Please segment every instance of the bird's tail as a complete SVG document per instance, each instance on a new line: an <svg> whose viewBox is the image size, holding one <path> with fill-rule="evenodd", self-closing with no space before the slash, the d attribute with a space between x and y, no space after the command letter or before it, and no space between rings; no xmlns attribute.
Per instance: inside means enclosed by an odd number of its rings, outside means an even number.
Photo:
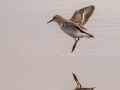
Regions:
<svg viewBox="0 0 120 90"><path fill-rule="evenodd" d="M93 38L95 37L91 34L87 33L88 34L83 37L89 38Z"/></svg>

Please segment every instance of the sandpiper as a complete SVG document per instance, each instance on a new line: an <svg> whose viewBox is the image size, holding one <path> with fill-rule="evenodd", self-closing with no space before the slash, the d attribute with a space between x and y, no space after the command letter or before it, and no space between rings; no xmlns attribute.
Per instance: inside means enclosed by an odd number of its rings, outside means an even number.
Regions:
<svg viewBox="0 0 120 90"><path fill-rule="evenodd" d="M68 19L70 20L65 19L59 15L55 15L52 20L51 20L48 22L46 23L53 22L51 21L57 22L62 31L63 31L67 34L75 39L75 42L72 48L72 51L70 52L73 52L75 48L77 43L79 40L79 38L84 38L82 37L89 38L93 38L94 36L93 35L88 33L82 30L87 30L84 26L88 20L89 18L92 14L95 8L92 4L91 6L85 7L76 11L75 12L72 17L71 19Z"/></svg>

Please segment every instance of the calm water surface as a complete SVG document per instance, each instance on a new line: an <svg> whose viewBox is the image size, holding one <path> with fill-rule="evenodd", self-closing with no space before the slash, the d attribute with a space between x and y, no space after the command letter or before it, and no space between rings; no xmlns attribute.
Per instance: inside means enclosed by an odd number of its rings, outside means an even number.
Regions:
<svg viewBox="0 0 120 90"><path fill-rule="evenodd" d="M76 74L83 87L98 87L94 90L119 90L120 76L120 67L119 69L120 61L120 17L120 0L65 0L58 0L60 1L54 0L51 1L47 0L33 0L35 1L27 0L0 0L0 9L1 13L0 18L1 22L0 23L0 54L0 90L60 90L72 90L76 87L76 83L74 81L72 75L72 71ZM92 39L81 39L77 45L76 49L71 55L71 48L74 42L74 39L62 32L56 23L52 23L48 24L47 23L54 15L58 14L67 19L71 18L74 12L74 11L89 5L95 5L95 11L85 26L88 30L87 31L96 37Z"/></svg>

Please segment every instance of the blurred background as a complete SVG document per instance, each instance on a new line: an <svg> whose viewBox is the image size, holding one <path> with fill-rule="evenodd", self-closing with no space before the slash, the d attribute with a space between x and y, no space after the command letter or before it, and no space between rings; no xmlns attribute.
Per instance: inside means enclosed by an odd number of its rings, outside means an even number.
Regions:
<svg viewBox="0 0 120 90"><path fill-rule="evenodd" d="M77 86L72 76L72 72L76 74L79 80L83 87L98 87L93 90L119 90L120 82L120 38L120 0L51 0L53 1L47 0L0 0L0 90L60 90L72 90ZM95 10L93 14L85 26L88 30L86 32L93 34L95 38L91 39L85 39L87 38L80 39L74 52L71 53L72 46L75 40L69 36L62 31L57 24L53 22L54 23L47 24L48 21L51 20L54 15L58 14L67 19L70 19L75 11L81 8L85 7L91 5L95 5Z"/></svg>

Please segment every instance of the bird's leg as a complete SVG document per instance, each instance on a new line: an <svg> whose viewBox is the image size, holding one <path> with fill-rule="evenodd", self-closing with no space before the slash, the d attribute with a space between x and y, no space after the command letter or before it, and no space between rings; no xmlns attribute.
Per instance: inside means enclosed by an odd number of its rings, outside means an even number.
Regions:
<svg viewBox="0 0 120 90"><path fill-rule="evenodd" d="M75 41L75 42L72 48L71 54L73 52L75 48L78 41L79 41L79 37L77 41L74 37Z"/></svg>

